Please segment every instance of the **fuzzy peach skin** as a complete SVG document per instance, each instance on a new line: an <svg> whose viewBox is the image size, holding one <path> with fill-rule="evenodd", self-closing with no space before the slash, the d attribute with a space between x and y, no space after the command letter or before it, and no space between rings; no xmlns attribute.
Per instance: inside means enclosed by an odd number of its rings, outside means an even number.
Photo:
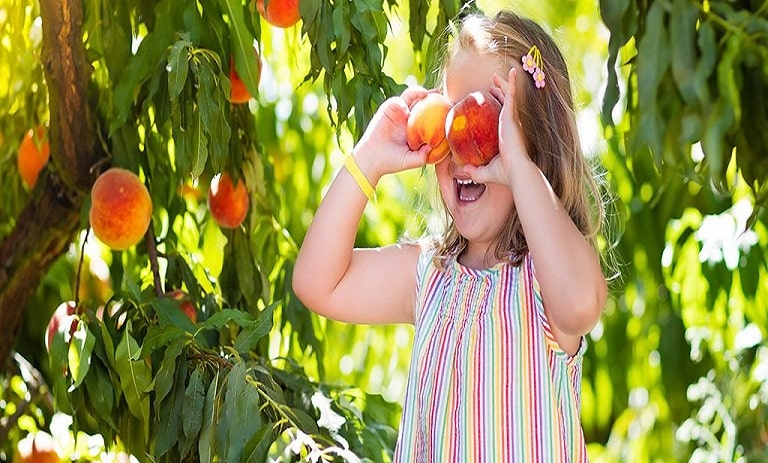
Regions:
<svg viewBox="0 0 768 463"><path fill-rule="evenodd" d="M223 228L235 228L239 227L246 217L249 209L249 195L242 179L238 179L237 184L233 185L231 177L227 172L215 176L211 182L208 197L208 204L210 213L216 222Z"/></svg>
<svg viewBox="0 0 768 463"><path fill-rule="evenodd" d="M498 131L501 108L500 102L488 92L476 91L469 94L453 106L448 113L445 126L446 136L450 149L458 163L478 166L487 164L499 151Z"/></svg>
<svg viewBox="0 0 768 463"><path fill-rule="evenodd" d="M145 234L149 226L153 210L152 201L148 191L137 175L128 170L120 168L111 168L99 176L93 186L91 193L92 202L89 214L90 223L94 233L100 240L114 250L124 250L138 243Z"/></svg>
<svg viewBox="0 0 768 463"><path fill-rule="evenodd" d="M435 164L443 160L450 152L445 130L445 121L451 106L450 99L439 93L429 93L425 98L416 102L411 109L407 123L406 133L408 146L412 150L418 150L424 143L431 147L427 157L427 163Z"/></svg>

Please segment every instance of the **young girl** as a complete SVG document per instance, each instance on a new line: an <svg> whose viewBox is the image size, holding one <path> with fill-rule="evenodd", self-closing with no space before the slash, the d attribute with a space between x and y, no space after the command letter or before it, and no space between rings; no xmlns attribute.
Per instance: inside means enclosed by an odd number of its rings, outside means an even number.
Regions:
<svg viewBox="0 0 768 463"><path fill-rule="evenodd" d="M536 24L506 11L490 18L474 14L464 20L443 65L443 91L454 104L473 91L488 90L503 103L500 117L498 154L486 167L461 166L451 155L434 167L445 212L445 229L419 244L403 243L375 249L353 249L357 226L374 186L383 175L425 165L428 146L412 152L405 141L409 107L428 93L424 88L410 88L383 103L326 194L307 233L296 262L293 283L296 294L311 310L329 318L354 323L415 323L415 337L395 462L536 462L585 461L587 455L579 415L581 368L585 337L598 320L607 297L607 287L594 241L602 218L602 207L592 175L580 149L566 64L552 39Z"/></svg>

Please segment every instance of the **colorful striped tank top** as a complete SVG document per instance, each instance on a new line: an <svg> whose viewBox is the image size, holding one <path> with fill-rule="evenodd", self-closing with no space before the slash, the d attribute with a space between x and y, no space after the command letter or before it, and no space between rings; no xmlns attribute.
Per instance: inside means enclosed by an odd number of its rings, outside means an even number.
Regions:
<svg viewBox="0 0 768 463"><path fill-rule="evenodd" d="M578 353L572 358L556 344L545 315L530 256L518 268L505 263L480 271L464 267L453 258L446 262L444 272L436 268L431 252L422 252L418 265L418 281L414 344L398 439L394 457L394 462L587 462L586 448L579 417L581 369L582 358L586 343L583 339Z"/></svg>

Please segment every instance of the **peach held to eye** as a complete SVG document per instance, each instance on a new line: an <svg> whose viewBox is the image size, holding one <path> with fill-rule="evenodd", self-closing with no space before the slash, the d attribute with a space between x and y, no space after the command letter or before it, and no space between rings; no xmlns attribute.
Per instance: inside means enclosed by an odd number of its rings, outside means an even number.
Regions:
<svg viewBox="0 0 768 463"><path fill-rule="evenodd" d="M499 116L502 108L500 102L488 92L475 91L471 93L454 105L448 113L445 126L446 138L456 161L460 164L485 165L499 152L498 139Z"/></svg>
<svg viewBox="0 0 768 463"><path fill-rule="evenodd" d="M443 160L449 153L448 143L446 139L445 124L446 117L450 109L450 100L442 94L436 93L431 93L413 105L407 123L407 142L411 150L417 150L424 144L430 145L431 149L427 157L427 163L434 164Z"/></svg>

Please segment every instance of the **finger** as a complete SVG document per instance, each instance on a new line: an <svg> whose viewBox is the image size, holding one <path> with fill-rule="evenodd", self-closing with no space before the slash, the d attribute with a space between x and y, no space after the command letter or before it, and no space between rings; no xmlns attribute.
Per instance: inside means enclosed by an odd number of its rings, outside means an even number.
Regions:
<svg viewBox="0 0 768 463"><path fill-rule="evenodd" d="M505 95L503 89L498 86L494 85L492 85L489 89L489 91L494 98L500 103L498 104L502 104L504 103Z"/></svg>
<svg viewBox="0 0 768 463"><path fill-rule="evenodd" d="M493 80L493 84L497 87L501 89L504 94L506 94L508 90L508 79L504 79L504 78L495 73L494 72Z"/></svg>
<svg viewBox="0 0 768 463"><path fill-rule="evenodd" d="M505 104L508 105L511 111L516 119L516 94L517 88L516 84L517 74L517 69L514 67L512 67L509 72L508 76L507 89L505 97Z"/></svg>
<svg viewBox="0 0 768 463"><path fill-rule="evenodd" d="M403 156L401 162L401 168L404 170L419 167L426 165L428 154L432 148L428 145L422 145L418 150L412 151L407 151Z"/></svg>
<svg viewBox="0 0 768 463"><path fill-rule="evenodd" d="M405 123L407 120L409 112L408 103L401 98L393 97L386 101L380 108L383 116L396 123Z"/></svg>
<svg viewBox="0 0 768 463"><path fill-rule="evenodd" d="M424 98L428 95L429 91L423 87L419 86L412 86L407 88L402 92L401 97L408 107L410 108L418 101Z"/></svg>

